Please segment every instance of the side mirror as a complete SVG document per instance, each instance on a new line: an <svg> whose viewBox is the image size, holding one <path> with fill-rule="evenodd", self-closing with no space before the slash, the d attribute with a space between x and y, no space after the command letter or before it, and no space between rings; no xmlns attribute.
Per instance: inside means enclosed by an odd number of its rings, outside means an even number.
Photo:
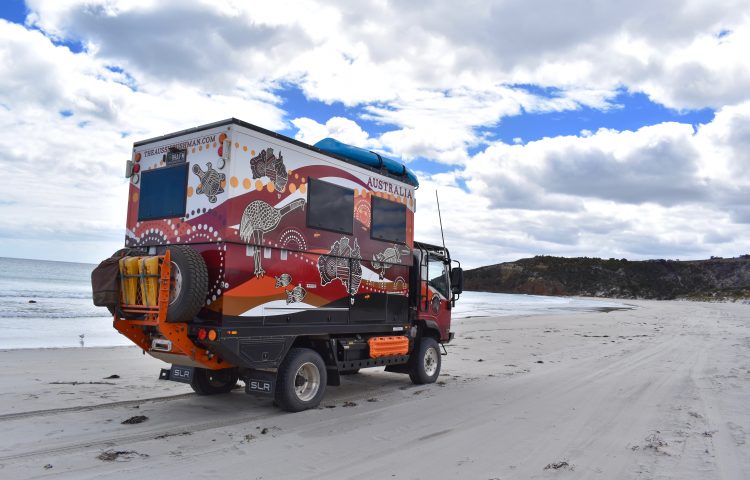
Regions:
<svg viewBox="0 0 750 480"><path fill-rule="evenodd" d="M452 293L457 295L463 293L463 271L461 267L456 267L451 270L451 289Z"/></svg>

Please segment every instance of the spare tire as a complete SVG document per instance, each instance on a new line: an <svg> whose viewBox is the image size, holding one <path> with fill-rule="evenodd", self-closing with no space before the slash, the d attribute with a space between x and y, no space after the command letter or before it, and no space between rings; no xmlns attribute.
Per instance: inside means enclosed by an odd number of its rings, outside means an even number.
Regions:
<svg viewBox="0 0 750 480"><path fill-rule="evenodd" d="M200 254L189 246L180 245L169 247L171 259L171 268L170 299L167 316L167 321L177 323L191 321L203 307L208 291L208 271L205 262Z"/></svg>

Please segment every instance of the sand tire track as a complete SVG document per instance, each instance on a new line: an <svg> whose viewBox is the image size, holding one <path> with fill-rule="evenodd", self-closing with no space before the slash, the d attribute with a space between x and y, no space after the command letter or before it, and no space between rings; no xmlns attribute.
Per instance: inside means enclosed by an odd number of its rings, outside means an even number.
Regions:
<svg viewBox="0 0 750 480"><path fill-rule="evenodd" d="M90 405L52 409L48 409L15 413L0 415L0 422L32 417L41 417L65 413L83 412L109 408L123 407L171 401L195 396L194 392L169 396L157 397L143 399L123 401L112 402Z"/></svg>

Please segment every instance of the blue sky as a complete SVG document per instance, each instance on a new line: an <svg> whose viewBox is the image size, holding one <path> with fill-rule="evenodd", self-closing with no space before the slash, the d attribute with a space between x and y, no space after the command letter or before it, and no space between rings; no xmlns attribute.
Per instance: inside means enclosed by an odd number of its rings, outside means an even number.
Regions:
<svg viewBox="0 0 750 480"><path fill-rule="evenodd" d="M28 11L24 2L20 0L7 0L0 5L0 16L9 21L22 24L25 22L26 16Z"/></svg>
<svg viewBox="0 0 750 480"><path fill-rule="evenodd" d="M489 131L492 136L507 143L512 143L515 138L521 138L525 142L538 140L544 137L551 137L563 135L577 135L584 130L595 131L601 128L634 131L642 127L667 122L676 122L696 125L709 123L713 118L715 112L712 108L690 109L682 111L671 109L650 100L647 95L620 90L617 95L610 99L611 107L604 109L600 109L584 106L576 110L552 113L524 114L505 118L493 129ZM531 90L543 96L554 97L555 93L542 90Z"/></svg>
<svg viewBox="0 0 750 480"><path fill-rule="evenodd" d="M438 240L430 191L439 190L449 208L447 233L472 265L543 254L656 258L670 251L675 259L744 253L750 215L737 193L748 185L745 126L750 70L744 47L750 39L749 16L723 9L714 2L698 2L690 9L638 0L625 10L617 2L600 11L548 2L546 9L525 7L523 2L497 2L489 14L474 3L457 12L449 1L431 0L423 6L401 5L397 13L387 4L364 1L355 12L330 1L304 0L292 12L273 2L260 2L251 9L223 0L214 2L166 0L162 2L15 0L0 3L3 71L0 87L4 132L0 134L0 164L20 179L1 195L0 246L11 256L93 261L122 242L123 204L110 192L124 189L118 158L125 158L133 141L233 116L311 143L329 136L402 159L421 175L422 190L416 234L428 242ZM51 224L75 211L56 234L68 238L66 252L39 247ZM55 186L32 198L21 186L32 179ZM30 141L29 148L18 149L17 139L39 131L61 132ZM85 175L95 169L102 180L92 183ZM669 30L654 19L671 17ZM192 25L189 36L180 25Z"/></svg>

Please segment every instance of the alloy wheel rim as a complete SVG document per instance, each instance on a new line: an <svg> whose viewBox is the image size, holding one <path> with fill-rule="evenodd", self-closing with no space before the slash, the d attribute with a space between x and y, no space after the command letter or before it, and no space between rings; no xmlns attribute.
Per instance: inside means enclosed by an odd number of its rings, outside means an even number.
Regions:
<svg viewBox="0 0 750 480"><path fill-rule="evenodd" d="M424 370L427 375L431 377L435 374L437 370L438 360L437 353L434 348L431 347L426 350L424 357Z"/></svg>
<svg viewBox="0 0 750 480"><path fill-rule="evenodd" d="M313 399L318 392L320 385L320 373L316 365L311 362L306 362L299 367L295 375L295 393L298 399L302 401L309 401Z"/></svg>
<svg viewBox="0 0 750 480"><path fill-rule="evenodd" d="M181 291L183 283L183 277L180 268L175 262L171 262L170 275L170 305L174 303L178 297Z"/></svg>

